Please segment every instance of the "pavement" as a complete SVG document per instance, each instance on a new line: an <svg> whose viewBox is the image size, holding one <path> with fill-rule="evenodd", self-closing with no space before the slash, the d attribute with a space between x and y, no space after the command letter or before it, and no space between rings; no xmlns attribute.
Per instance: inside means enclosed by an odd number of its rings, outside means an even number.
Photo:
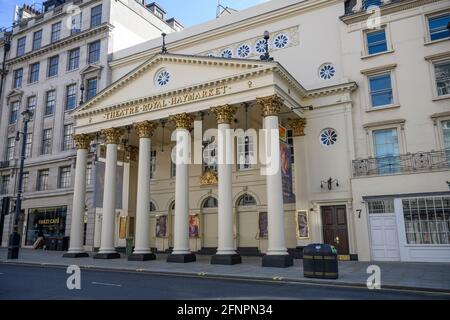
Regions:
<svg viewBox="0 0 450 320"><path fill-rule="evenodd" d="M157 254L157 260L141 262L135 261L128 261L123 253L121 259L107 260L99 260L91 258L94 254L90 253L91 257L75 259L62 257L64 252L27 249L21 249L18 260L7 260L7 248L0 248L0 264L13 265L46 266L62 267L72 265L78 265L81 269L117 271L135 273L144 273L152 275L171 275L192 276L213 279L258 280L287 283L291 282L307 284L325 284L367 288L367 280L370 275L367 271L367 266L376 265L381 269L381 288L386 289L450 293L450 263L418 263L396 262L373 262L339 261L339 278L335 280L316 279L304 278L302 260L294 260L294 266L287 268L273 268L261 267L261 257L242 257L242 264L230 266L209 264L211 256L197 255L197 262L182 264L166 262L167 254Z"/></svg>

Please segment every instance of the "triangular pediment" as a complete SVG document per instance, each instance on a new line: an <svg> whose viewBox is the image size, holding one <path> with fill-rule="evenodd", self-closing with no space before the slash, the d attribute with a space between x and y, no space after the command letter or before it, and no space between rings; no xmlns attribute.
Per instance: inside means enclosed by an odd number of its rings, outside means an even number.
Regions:
<svg viewBox="0 0 450 320"><path fill-rule="evenodd" d="M10 91L7 96L8 101L12 99L16 98L20 99L23 94L23 91L16 89L14 89Z"/></svg>
<svg viewBox="0 0 450 320"><path fill-rule="evenodd" d="M97 73L101 72L102 68L101 66L95 65L90 64L83 68L80 72L81 75L85 75L91 73Z"/></svg>
<svg viewBox="0 0 450 320"><path fill-rule="evenodd" d="M238 78L243 75L265 69L270 69L276 67L277 63L252 60L231 59L171 54L157 54L135 69L102 91L75 111L75 116L86 111L93 111L119 105L137 100L155 96L167 94L173 92L180 92L194 87L202 87L214 83L219 83L231 78Z"/></svg>

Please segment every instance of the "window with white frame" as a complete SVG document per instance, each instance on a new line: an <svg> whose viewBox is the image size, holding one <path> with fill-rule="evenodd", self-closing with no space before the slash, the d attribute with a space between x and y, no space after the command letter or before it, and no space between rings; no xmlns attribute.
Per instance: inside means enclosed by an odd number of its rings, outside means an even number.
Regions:
<svg viewBox="0 0 450 320"><path fill-rule="evenodd" d="M7 139L7 143L6 158L7 161L11 161L14 160L15 152L15 137L11 137Z"/></svg>
<svg viewBox="0 0 450 320"><path fill-rule="evenodd" d="M70 187L71 179L71 167L69 166L64 166L66 167L61 167L59 170L59 188L63 189L68 188Z"/></svg>
<svg viewBox="0 0 450 320"><path fill-rule="evenodd" d="M22 188L23 192L27 192L29 188L29 172L24 172L22 178Z"/></svg>
<svg viewBox="0 0 450 320"><path fill-rule="evenodd" d="M80 49L81 48L75 48L77 49L73 49L68 52L68 61L67 70L69 71L74 70L79 68Z"/></svg>
<svg viewBox="0 0 450 320"><path fill-rule="evenodd" d="M56 92L55 90L51 90L46 93L46 102L44 115L46 116L54 114L56 105Z"/></svg>
<svg viewBox="0 0 450 320"><path fill-rule="evenodd" d="M13 101L15 102L12 102L10 111L9 124L13 124L17 123L19 114L20 104L18 101Z"/></svg>
<svg viewBox="0 0 450 320"><path fill-rule="evenodd" d="M61 22L56 22L58 23L53 24L51 28L51 43L53 43L59 40L61 35Z"/></svg>
<svg viewBox="0 0 450 320"><path fill-rule="evenodd" d="M26 158L30 158L31 156L32 148L32 144L33 134L31 133L27 133L25 149L25 156Z"/></svg>
<svg viewBox="0 0 450 320"><path fill-rule="evenodd" d="M386 52L388 49L386 34L386 32L385 28L381 29L382 30L368 31L366 33L366 38L367 54L370 55Z"/></svg>
<svg viewBox="0 0 450 320"><path fill-rule="evenodd" d="M43 191L48 190L49 185L48 184L49 173L49 169L42 169L44 170L39 170L38 173L37 190L39 191Z"/></svg>
<svg viewBox="0 0 450 320"><path fill-rule="evenodd" d="M29 83L35 83L39 81L39 79L40 63L38 62L30 65L29 78Z"/></svg>
<svg viewBox="0 0 450 320"><path fill-rule="evenodd" d="M442 122L443 138L444 144L444 148L450 150L450 120L446 120Z"/></svg>
<svg viewBox="0 0 450 320"><path fill-rule="evenodd" d="M17 48L16 55L17 57L21 56L25 54L26 38L27 37L22 37L17 40Z"/></svg>
<svg viewBox="0 0 450 320"><path fill-rule="evenodd" d="M386 73L374 75L368 77L371 103L372 108L376 108L391 105L394 103L393 91L392 87L391 72Z"/></svg>
<svg viewBox="0 0 450 320"><path fill-rule="evenodd" d="M98 41L93 42L88 45L88 62L89 64L93 64L98 62L100 58L100 40L96 40Z"/></svg>
<svg viewBox="0 0 450 320"><path fill-rule="evenodd" d="M217 156L216 158L217 152L217 143L216 141L212 141L206 144L205 145L203 151L203 172L210 170L214 172L217 172Z"/></svg>
<svg viewBox="0 0 450 320"><path fill-rule="evenodd" d="M48 65L47 76L50 77L57 76L58 72L59 58L59 56L53 56L48 59Z"/></svg>
<svg viewBox="0 0 450 320"><path fill-rule="evenodd" d="M92 162L88 162L90 163L87 163L86 172L86 183L87 185L91 185L92 183L92 172L93 166Z"/></svg>
<svg viewBox="0 0 450 320"><path fill-rule="evenodd" d="M36 110L37 100L36 96L31 96L27 98L27 109L32 112L32 116L34 116L35 108Z"/></svg>
<svg viewBox="0 0 450 320"><path fill-rule="evenodd" d="M435 40L445 39L450 37L450 35L449 31L447 27L448 23L450 23L450 12L445 13L429 17L428 18L429 37L431 41L437 41Z"/></svg>
<svg viewBox="0 0 450 320"><path fill-rule="evenodd" d="M1 181L0 192L2 194L7 194L9 193L10 177L9 175L4 175L1 177Z"/></svg>
<svg viewBox="0 0 450 320"><path fill-rule="evenodd" d="M386 174L395 173L400 171L400 164L398 134L396 128L390 128L388 129L375 130L371 133L373 134L373 139L374 151L377 163L377 168L378 174Z"/></svg>
<svg viewBox="0 0 450 320"><path fill-rule="evenodd" d="M63 140L63 144L62 149L63 151L67 151L73 148L73 140L72 136L73 132L73 124L67 124L69 125L64 125Z"/></svg>
<svg viewBox="0 0 450 320"><path fill-rule="evenodd" d="M66 87L66 97L65 110L72 110L77 107L76 106L77 89L77 85L75 84L71 84Z"/></svg>
<svg viewBox="0 0 450 320"><path fill-rule="evenodd" d="M237 202L238 206L253 206L257 204L256 199L252 196L251 195L246 193L239 198Z"/></svg>
<svg viewBox="0 0 450 320"><path fill-rule="evenodd" d="M98 6L92 8L91 11L90 27L92 28L97 26L101 24L102 18L102 5L98 5Z"/></svg>
<svg viewBox="0 0 450 320"><path fill-rule="evenodd" d="M97 93L97 78L91 78L93 79L89 79L88 78L87 83L86 100L89 100L94 97Z"/></svg>
<svg viewBox="0 0 450 320"><path fill-rule="evenodd" d="M152 150L150 156L150 179L154 179L155 178L156 164L156 150Z"/></svg>
<svg viewBox="0 0 450 320"><path fill-rule="evenodd" d="M15 89L20 88L22 87L23 75L23 68L19 68L21 69L14 70L14 74L13 87Z"/></svg>
<svg viewBox="0 0 450 320"><path fill-rule="evenodd" d="M393 213L395 212L394 207L394 200L392 199L374 199L372 200L368 200L367 202L367 206L369 214L378 214Z"/></svg>
<svg viewBox="0 0 450 320"><path fill-rule="evenodd" d="M450 60L445 61L437 63L434 64L434 70L435 78L437 93L438 96L450 95Z"/></svg>
<svg viewBox="0 0 450 320"><path fill-rule="evenodd" d="M82 14L80 11L80 13L71 17L71 35L73 35L81 32L82 22Z"/></svg>
<svg viewBox="0 0 450 320"><path fill-rule="evenodd" d="M406 238L408 244L426 244L431 245L450 244L450 197L446 196L440 197L430 197L406 199L402 199L403 209L403 213L405 225Z"/></svg>
<svg viewBox="0 0 450 320"><path fill-rule="evenodd" d="M50 154L52 149L52 129L44 129L43 132L42 143L41 150L41 154L43 155Z"/></svg>
<svg viewBox="0 0 450 320"><path fill-rule="evenodd" d="M41 30L34 32L33 37L33 39L32 50L36 50L40 48L41 47L42 39L42 30Z"/></svg>
<svg viewBox="0 0 450 320"><path fill-rule="evenodd" d="M241 135L237 137L237 156L238 170L243 170L255 168L255 139L253 135Z"/></svg>

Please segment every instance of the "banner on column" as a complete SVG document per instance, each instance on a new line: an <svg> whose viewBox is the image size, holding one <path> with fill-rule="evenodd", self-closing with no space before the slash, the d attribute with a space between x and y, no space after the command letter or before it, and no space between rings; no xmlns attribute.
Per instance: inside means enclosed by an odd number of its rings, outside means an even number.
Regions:
<svg viewBox="0 0 450 320"><path fill-rule="evenodd" d="M95 200L95 207L99 208L103 208L104 180L105 182L105 163L100 161L96 165L96 169L95 186L96 190L95 195L96 199ZM123 166L117 166L116 175L116 209L123 209L122 199L123 189Z"/></svg>
<svg viewBox="0 0 450 320"><path fill-rule="evenodd" d="M260 239L269 237L268 236L268 217L267 212L259 212L258 222L259 226L259 233L258 238Z"/></svg>
<svg viewBox="0 0 450 320"><path fill-rule="evenodd" d="M291 159L291 152L290 145L284 142L280 141L280 155L281 175L282 179L283 201L285 203L295 203L295 196L293 192L292 166Z"/></svg>

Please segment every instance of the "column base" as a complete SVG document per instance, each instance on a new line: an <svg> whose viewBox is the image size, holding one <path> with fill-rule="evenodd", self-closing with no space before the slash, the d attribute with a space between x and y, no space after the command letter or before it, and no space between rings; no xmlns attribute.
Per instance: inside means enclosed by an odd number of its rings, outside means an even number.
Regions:
<svg viewBox="0 0 450 320"><path fill-rule="evenodd" d="M94 259L117 259L121 258L120 254L116 252L114 253L99 253L94 256Z"/></svg>
<svg viewBox="0 0 450 320"><path fill-rule="evenodd" d="M156 255L152 253L147 253L145 254L133 254L130 256L128 256L128 261L145 261L156 260Z"/></svg>
<svg viewBox="0 0 450 320"><path fill-rule="evenodd" d="M196 257L195 254L191 253L187 254L170 254L167 258L167 262L172 263L185 263L194 262L196 261Z"/></svg>
<svg viewBox="0 0 450 320"><path fill-rule="evenodd" d="M293 265L293 260L292 256L288 255L265 255L262 259L262 266L265 267L285 268L289 267Z"/></svg>
<svg viewBox="0 0 450 320"><path fill-rule="evenodd" d="M63 258L84 258L89 257L89 254L85 252L76 253L72 253L68 252L64 254L63 253Z"/></svg>
<svg viewBox="0 0 450 320"><path fill-rule="evenodd" d="M242 262L241 256L237 254L234 254L218 255L217 254L211 257L211 264L218 265L230 265L241 264Z"/></svg>

